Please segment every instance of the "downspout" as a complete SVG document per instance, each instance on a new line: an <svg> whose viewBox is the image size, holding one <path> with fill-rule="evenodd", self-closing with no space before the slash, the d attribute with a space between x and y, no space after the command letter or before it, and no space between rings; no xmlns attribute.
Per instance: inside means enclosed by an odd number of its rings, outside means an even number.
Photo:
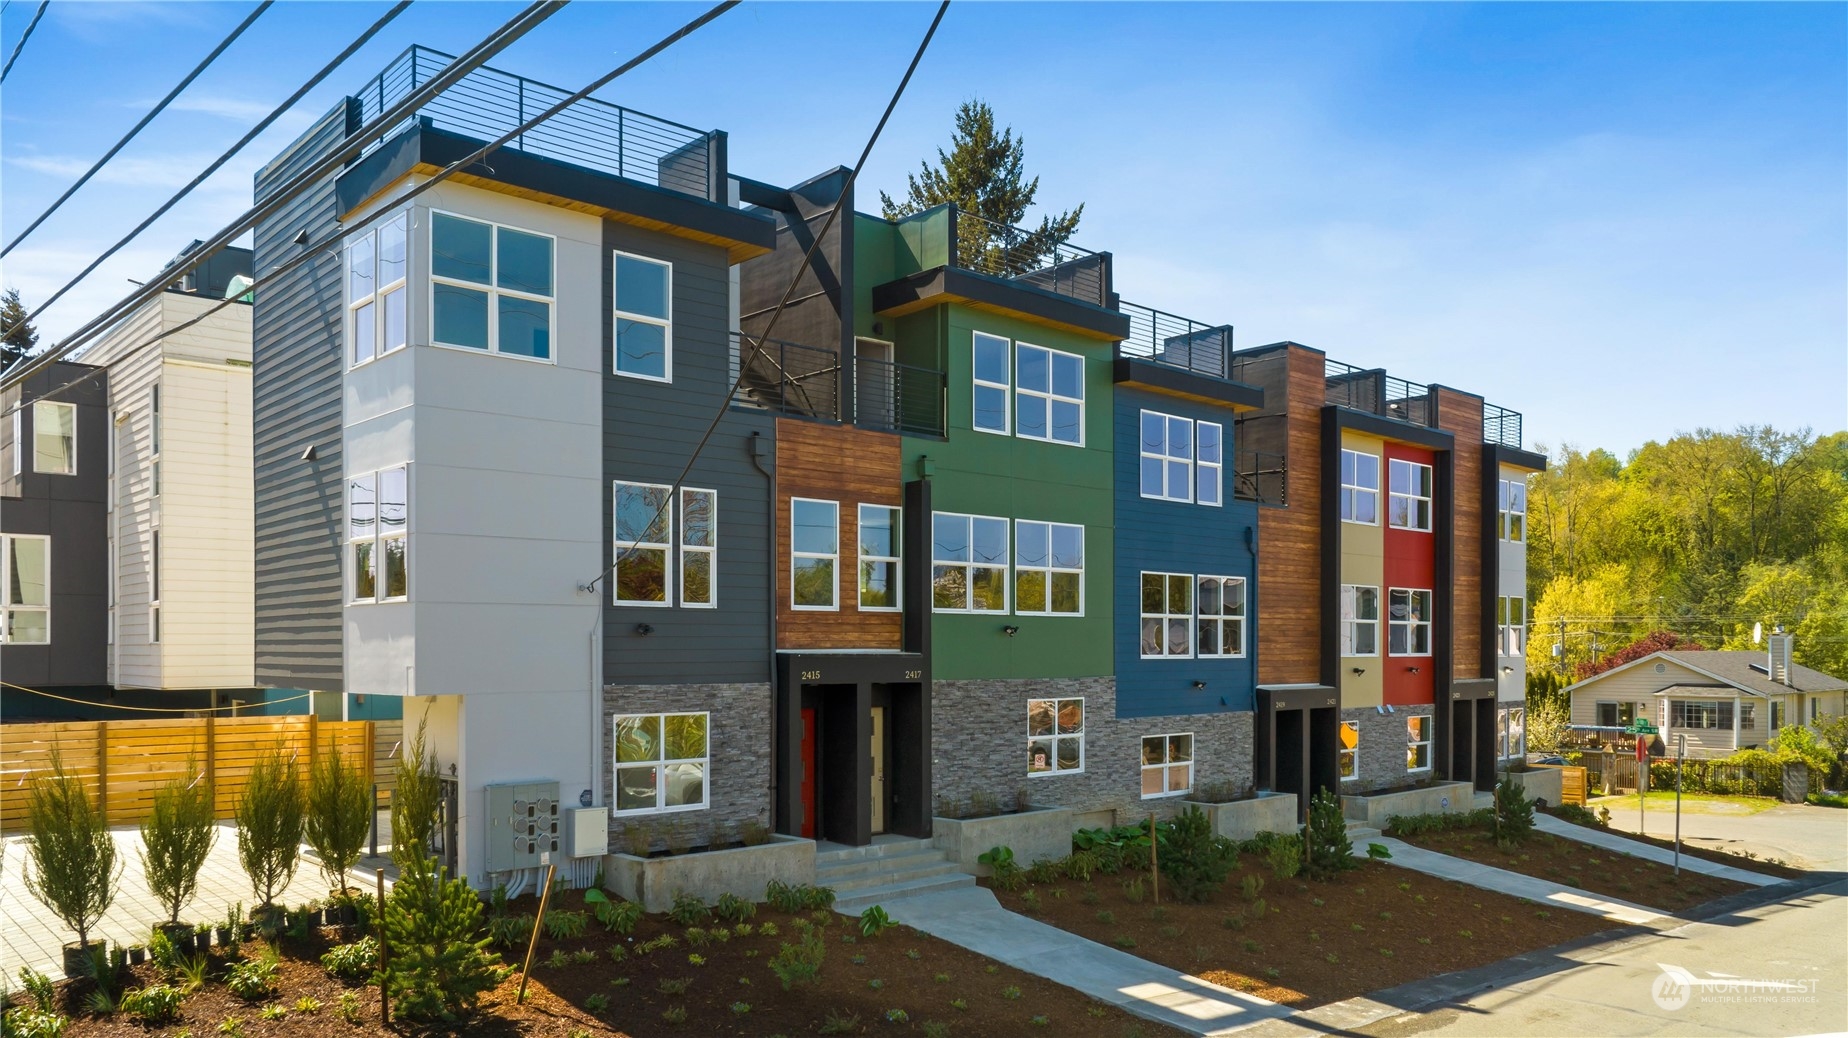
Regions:
<svg viewBox="0 0 1848 1038"><path fill-rule="evenodd" d="M769 451L760 431L753 431L746 443L752 466L765 476L769 484L770 524L770 593L766 596L768 641L767 652L768 675L772 693L769 701L770 733L767 797L770 808L769 828L774 832L779 791L780 746L777 734L779 719L777 677L777 595L775 577L777 573L775 516L778 485L774 464L767 468L763 462Z"/></svg>

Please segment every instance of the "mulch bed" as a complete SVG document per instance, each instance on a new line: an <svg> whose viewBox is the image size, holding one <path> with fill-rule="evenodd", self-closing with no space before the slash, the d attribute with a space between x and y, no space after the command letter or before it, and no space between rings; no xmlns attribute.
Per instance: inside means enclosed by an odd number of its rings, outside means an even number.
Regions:
<svg viewBox="0 0 1848 1038"><path fill-rule="evenodd" d="M1793 866L1771 863L1762 858L1748 857L1690 843L1685 837L1681 845L1681 854L1715 863L1727 865L1768 876L1784 879L1800 879L1810 876L1809 872ZM1674 845L1673 840L1647 835L1642 836L1612 827L1594 830L1649 844L1672 852ZM1569 819L1561 818L1571 824L1579 824Z"/></svg>
<svg viewBox="0 0 1848 1038"><path fill-rule="evenodd" d="M1090 881L1061 879L1015 892L995 891L1005 906L1084 937L1210 981L1300 1009L1332 1002L1431 976L1486 965L1514 955L1613 928L1611 923L1593 915L1543 906L1371 860L1327 883L1301 877L1278 879L1260 857L1246 853L1214 899L1204 904L1153 903L1146 894L1149 877L1145 871L1093 876ZM1262 909L1242 891L1247 875L1262 880Z"/></svg>

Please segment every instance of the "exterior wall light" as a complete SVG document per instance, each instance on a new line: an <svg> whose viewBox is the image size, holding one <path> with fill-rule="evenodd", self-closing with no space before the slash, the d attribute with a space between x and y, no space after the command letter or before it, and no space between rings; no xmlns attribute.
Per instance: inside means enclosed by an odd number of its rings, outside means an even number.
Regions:
<svg viewBox="0 0 1848 1038"><path fill-rule="evenodd" d="M1020 628L1015 625L1010 624L1002 627L1002 633L1011 638L1015 636L1019 632Z"/></svg>
<svg viewBox="0 0 1848 1038"><path fill-rule="evenodd" d="M1357 676L1365 673L1365 668L1356 666L1351 668L1351 673Z"/></svg>
<svg viewBox="0 0 1848 1038"><path fill-rule="evenodd" d="M635 630L638 635L647 636L653 633L654 629L652 625L644 622L636 625Z"/></svg>
<svg viewBox="0 0 1848 1038"><path fill-rule="evenodd" d="M1196 690L1205 690L1207 687L1207 682L1204 680L1194 680L1192 683L1192 687Z"/></svg>

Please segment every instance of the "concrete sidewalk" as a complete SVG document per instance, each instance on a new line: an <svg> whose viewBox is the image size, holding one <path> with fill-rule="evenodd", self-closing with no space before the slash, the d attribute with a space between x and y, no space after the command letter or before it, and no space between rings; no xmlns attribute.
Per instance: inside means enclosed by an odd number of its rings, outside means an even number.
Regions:
<svg viewBox="0 0 1848 1038"><path fill-rule="evenodd" d="M974 886L908 899L893 905L897 921L993 959L1076 990L1140 1016L1194 1035L1212 1035L1292 1013L1288 1008L1175 971L1003 909L988 889Z"/></svg>
<svg viewBox="0 0 1848 1038"><path fill-rule="evenodd" d="M1606 831L1573 824L1543 813L1535 812L1536 829L1556 836L1571 839L1608 850L1663 864L1673 864L1675 857L1672 851ZM1680 867L1691 872L1756 886L1774 885L1785 880L1683 854L1680 858Z"/></svg>
<svg viewBox="0 0 1848 1038"><path fill-rule="evenodd" d="M1553 905L1600 916L1617 922L1661 927L1679 921L1668 913L1616 899L1588 893L1584 890L1415 847L1395 838L1377 837L1371 841L1383 844L1391 851L1391 864L1543 904Z"/></svg>

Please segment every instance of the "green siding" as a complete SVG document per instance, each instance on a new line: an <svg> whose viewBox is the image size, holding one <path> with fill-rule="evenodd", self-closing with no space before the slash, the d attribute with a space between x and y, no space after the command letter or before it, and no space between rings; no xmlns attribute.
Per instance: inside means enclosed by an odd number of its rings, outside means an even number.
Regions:
<svg viewBox="0 0 1848 1038"><path fill-rule="evenodd" d="M855 213L853 230L853 284L861 294L853 309L856 335L890 340L892 333L890 318L883 321L887 326L885 335L876 334L871 326L881 318L871 310L868 298L870 287L896 279L894 252L898 235L894 226L883 219Z"/></svg>

